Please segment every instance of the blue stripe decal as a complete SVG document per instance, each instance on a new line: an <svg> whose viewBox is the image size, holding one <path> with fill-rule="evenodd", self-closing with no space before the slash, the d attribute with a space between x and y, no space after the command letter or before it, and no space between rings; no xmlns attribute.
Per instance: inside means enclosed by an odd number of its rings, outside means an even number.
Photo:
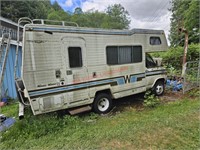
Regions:
<svg viewBox="0 0 200 150"><path fill-rule="evenodd" d="M125 83L125 81L123 77L121 78L117 78L116 81L117 79L117 84L120 85L124 85Z"/></svg>
<svg viewBox="0 0 200 150"><path fill-rule="evenodd" d="M132 76L130 80L131 83L137 82L137 77L136 76Z"/></svg>
<svg viewBox="0 0 200 150"><path fill-rule="evenodd" d="M43 95L48 94L50 94L58 92L66 92L70 90L80 89L81 88L85 88L97 85L105 84L108 83L117 82L118 85L122 85L126 84L125 82L125 78L123 77L119 77L119 78L103 80L101 81L97 81L86 83L82 83L81 85L81 83L77 85L71 85L67 86L67 85L63 87L56 87L53 89L43 89L39 91L28 92L30 97ZM141 74L135 75L131 75L130 78L130 83L134 83L137 82L137 78L141 77L145 77L145 74L143 73Z"/></svg>
<svg viewBox="0 0 200 150"><path fill-rule="evenodd" d="M51 89L38 91L32 92L29 93L30 97L39 95L48 94L56 92L61 92L71 90L77 89L90 86L103 84L113 82L113 80L105 80L103 81L93 82L87 83L76 85L67 86L58 88Z"/></svg>

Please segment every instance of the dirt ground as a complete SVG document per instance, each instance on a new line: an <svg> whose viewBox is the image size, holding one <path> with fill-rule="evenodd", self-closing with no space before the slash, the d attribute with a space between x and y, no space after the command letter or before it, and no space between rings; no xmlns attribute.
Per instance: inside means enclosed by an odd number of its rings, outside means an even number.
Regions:
<svg viewBox="0 0 200 150"><path fill-rule="evenodd" d="M165 91L164 95L158 98L162 101L160 102L165 102L176 101L184 98L186 95L182 93L184 92L180 91L171 91L167 90L169 91Z"/></svg>
<svg viewBox="0 0 200 150"><path fill-rule="evenodd" d="M133 108L139 111L144 109L143 103L144 99L144 94L146 93L140 93L142 94L138 94L122 98L113 101L114 108L113 109L111 112L112 115L118 113L120 113L122 111L128 110ZM195 96L191 96L193 95L189 93L183 94L183 90L179 91L165 90L165 91L164 95L160 96L159 98L161 102L161 103L165 103L172 102L183 99L189 97L187 98L193 99L197 97Z"/></svg>

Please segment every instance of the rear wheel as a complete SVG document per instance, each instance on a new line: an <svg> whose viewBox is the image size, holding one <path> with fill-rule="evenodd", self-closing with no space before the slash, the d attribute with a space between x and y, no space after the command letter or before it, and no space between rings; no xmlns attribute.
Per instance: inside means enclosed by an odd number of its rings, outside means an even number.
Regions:
<svg viewBox="0 0 200 150"><path fill-rule="evenodd" d="M112 106L112 100L110 96L111 95L109 95L105 93L99 93L95 98L93 105L93 111L96 113L101 114L105 114L109 112L111 110Z"/></svg>
<svg viewBox="0 0 200 150"><path fill-rule="evenodd" d="M153 92L156 96L160 96L163 95L164 91L164 82L162 81L157 81L154 86L153 88Z"/></svg>

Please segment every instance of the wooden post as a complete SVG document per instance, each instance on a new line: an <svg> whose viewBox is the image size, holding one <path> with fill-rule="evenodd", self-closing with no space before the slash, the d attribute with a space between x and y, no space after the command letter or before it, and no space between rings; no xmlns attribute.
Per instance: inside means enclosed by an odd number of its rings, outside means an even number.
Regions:
<svg viewBox="0 0 200 150"><path fill-rule="evenodd" d="M188 43L189 36L188 35L188 31L184 28L179 28L179 31L185 33L185 37L184 48L183 60L182 67L182 77L183 77L185 72L186 66L185 66L187 58Z"/></svg>

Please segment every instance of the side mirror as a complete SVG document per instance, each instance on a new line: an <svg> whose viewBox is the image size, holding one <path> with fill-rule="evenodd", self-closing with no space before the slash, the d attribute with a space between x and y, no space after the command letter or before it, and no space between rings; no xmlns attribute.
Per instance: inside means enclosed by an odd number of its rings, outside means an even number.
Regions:
<svg viewBox="0 0 200 150"><path fill-rule="evenodd" d="M156 60L155 59L156 66L159 67L158 65L158 61Z"/></svg>
<svg viewBox="0 0 200 150"><path fill-rule="evenodd" d="M162 66L162 58L155 58L153 59L156 65L156 67L158 67Z"/></svg>

